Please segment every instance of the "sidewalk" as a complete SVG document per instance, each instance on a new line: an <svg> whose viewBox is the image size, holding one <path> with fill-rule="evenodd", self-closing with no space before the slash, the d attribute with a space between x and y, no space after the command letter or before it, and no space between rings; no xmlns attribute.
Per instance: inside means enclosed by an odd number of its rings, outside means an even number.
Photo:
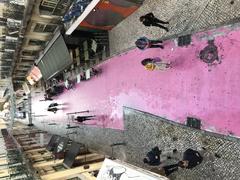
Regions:
<svg viewBox="0 0 240 180"><path fill-rule="evenodd" d="M150 149L157 145L162 150L163 154L171 151L176 148L182 154L186 149L191 148L197 150L201 150L204 146L206 149L203 162L192 170L181 169L170 176L170 179L183 180L221 180L237 179L240 175L240 169L238 168L240 161L240 143L239 139L193 129L164 119L151 114L124 107L124 117L125 131L121 131L117 130L83 126L79 128L70 130L66 130L64 124L59 124L55 126L46 126L46 124L42 124L38 121L34 124L40 128L55 134L63 135L72 131L73 134L67 136L74 140L86 144L90 148L94 150L112 156L110 144L125 142L127 146L118 146L114 147L114 157L128 162L135 165L148 169L152 169L154 167L146 166L142 160ZM216 152L219 157L214 157Z"/></svg>
<svg viewBox="0 0 240 180"><path fill-rule="evenodd" d="M110 41L110 47L111 55L128 49L134 47L134 42L140 37L145 36L151 39L170 39L178 37L182 35L193 34L197 32L204 31L221 26L228 24L232 24L235 22L239 22L240 18L239 12L240 2L238 1L220 0L166 0L145 0L143 4L136 12L120 23L110 31L109 35ZM169 21L171 23L169 25L170 31L167 33L163 30L157 27L146 27L139 22L139 17L146 14L151 12L158 18L165 21Z"/></svg>

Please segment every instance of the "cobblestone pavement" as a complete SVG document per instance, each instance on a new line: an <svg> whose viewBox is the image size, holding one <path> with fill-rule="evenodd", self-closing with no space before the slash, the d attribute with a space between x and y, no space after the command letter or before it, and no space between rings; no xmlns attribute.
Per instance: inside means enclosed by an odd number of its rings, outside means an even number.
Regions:
<svg viewBox="0 0 240 180"><path fill-rule="evenodd" d="M110 50L112 55L126 50L134 47L134 43L136 39L142 36L146 36L154 39L159 38L166 39L170 39L177 36L187 34L217 27L222 25L229 24L236 22L239 22L240 18L239 10L240 8L240 1L238 0L194 0L145 0L142 6L134 13L130 16L124 20L111 30L109 34L110 42ZM139 17L149 12L153 12L155 16L163 20L171 22L169 26L170 30L167 34L164 30L155 27L145 27L139 22Z"/></svg>
<svg viewBox="0 0 240 180"><path fill-rule="evenodd" d="M149 169L152 168L143 164L142 160L147 152L154 146L158 145L162 149L163 153L162 159L166 159L166 157L173 149L177 148L181 158L182 152L189 148L195 149L201 151L203 147L207 148L203 155L204 157L204 161L192 170L181 170L171 175L170 179L188 180L203 180L207 179L212 180L237 180L240 176L240 170L238 167L240 163L240 141L235 138L197 130L165 120L157 116L142 112L129 108L124 108L124 118L126 130L122 131L109 129L97 128L86 126L81 126L80 128L67 130L65 124L59 124L55 126L49 126L45 123L39 121L39 119L35 119L34 123L38 128L43 129L51 133L56 134L63 135L67 133L74 133L67 136L74 140L87 144L89 148L105 154L111 155L111 150L110 145L113 143L126 142L127 146L118 146L114 148L114 156L118 158L144 168ZM216 152L219 157L214 156ZM173 163L174 159L169 162L169 163Z"/></svg>
<svg viewBox="0 0 240 180"><path fill-rule="evenodd" d="M126 131L125 134L126 140L128 144L126 151L127 160L136 164L143 166L142 158L143 153L147 153L151 148L157 145L161 148L163 152L169 152L176 148L180 152L184 152L188 147L197 150L202 151L202 147L207 148L203 155L204 159L203 162L192 170L180 170L171 176L170 179L193 180L202 180L206 179L213 180L220 180L239 179L240 175L240 169L238 168L240 161L239 157L240 155L240 141L234 138L215 134L203 131L197 130L165 120L153 115L147 113L136 111L132 109L125 108L124 115ZM219 158L215 157L215 153L221 157ZM144 168L150 168L149 166Z"/></svg>

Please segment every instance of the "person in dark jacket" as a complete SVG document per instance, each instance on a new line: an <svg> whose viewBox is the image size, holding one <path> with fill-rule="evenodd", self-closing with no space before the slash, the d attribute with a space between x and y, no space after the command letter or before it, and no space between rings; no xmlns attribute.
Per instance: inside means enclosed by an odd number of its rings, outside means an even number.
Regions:
<svg viewBox="0 0 240 180"><path fill-rule="evenodd" d="M138 39L135 43L136 47L137 47L141 50L144 50L148 48L159 48L163 49L165 47L160 43L163 43L163 41L159 40L151 40L145 37L142 37Z"/></svg>
<svg viewBox="0 0 240 180"><path fill-rule="evenodd" d="M59 110L61 110L57 107L60 107L58 106L63 104L53 103L55 102L51 103L48 107L47 111L54 112L55 113Z"/></svg>
<svg viewBox="0 0 240 180"><path fill-rule="evenodd" d="M80 122L89 121L87 120L91 120L96 116L77 116L75 119L76 121Z"/></svg>
<svg viewBox="0 0 240 180"><path fill-rule="evenodd" d="M51 107L46 110L54 113L55 113L59 110L56 106L52 107Z"/></svg>
<svg viewBox="0 0 240 180"><path fill-rule="evenodd" d="M47 93L49 97L52 97L57 95L56 91L51 87L46 90L46 95Z"/></svg>
<svg viewBox="0 0 240 180"><path fill-rule="evenodd" d="M165 166L161 169L163 169L166 176L168 176L174 172L178 170L179 164L177 163L178 164L167 165L169 166Z"/></svg>
<svg viewBox="0 0 240 180"><path fill-rule="evenodd" d="M140 21L146 26L155 26L160 28L163 29L168 32L169 31L168 28L160 24L169 24L169 22L162 21L157 18L152 14L154 13L149 13L145 15L140 17Z"/></svg>
<svg viewBox="0 0 240 180"><path fill-rule="evenodd" d="M150 151L148 152L146 156L143 160L143 162L149 165L153 166L157 166L161 164L160 159L161 150L159 150L159 149L157 146L155 147Z"/></svg>
<svg viewBox="0 0 240 180"><path fill-rule="evenodd" d="M50 100L48 101L53 101L53 98L48 95L49 94L44 94L44 100L46 101Z"/></svg>
<svg viewBox="0 0 240 180"><path fill-rule="evenodd" d="M189 169L193 168L198 165L202 162L203 158L199 152L191 149L187 149L184 153L183 156L183 160L182 160L178 163L180 167Z"/></svg>
<svg viewBox="0 0 240 180"><path fill-rule="evenodd" d="M54 85L53 87L53 91L58 95L64 92L64 86L62 85Z"/></svg>
<svg viewBox="0 0 240 180"><path fill-rule="evenodd" d="M48 107L51 108L56 107L60 104L56 103L51 103Z"/></svg>

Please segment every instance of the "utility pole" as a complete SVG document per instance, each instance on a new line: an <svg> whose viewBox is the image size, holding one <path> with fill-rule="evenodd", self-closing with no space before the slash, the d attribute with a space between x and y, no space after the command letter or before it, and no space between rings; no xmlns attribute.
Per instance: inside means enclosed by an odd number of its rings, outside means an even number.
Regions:
<svg viewBox="0 0 240 180"><path fill-rule="evenodd" d="M33 126L32 119L32 100L31 91L28 95L28 100L27 98L28 106L28 112L27 110L28 114L28 118L29 122L28 126Z"/></svg>
<svg viewBox="0 0 240 180"><path fill-rule="evenodd" d="M13 87L12 79L10 76L9 80L8 89L9 89L10 99L10 122L11 120L10 124L10 128L12 128L14 123L15 116L16 110L16 106L15 95Z"/></svg>

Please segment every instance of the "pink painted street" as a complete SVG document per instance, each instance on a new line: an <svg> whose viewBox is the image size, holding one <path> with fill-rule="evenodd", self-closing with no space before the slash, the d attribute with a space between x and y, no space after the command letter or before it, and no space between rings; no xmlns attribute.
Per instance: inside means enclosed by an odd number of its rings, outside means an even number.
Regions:
<svg viewBox="0 0 240 180"><path fill-rule="evenodd" d="M87 110L91 111L88 115L96 115L96 119L86 123L105 128L124 129L123 112L123 106L129 107L151 113L175 122L185 123L187 117L194 117L202 120L203 128L205 130L228 135L240 136L240 129L238 126L240 122L239 116L240 112L240 92L238 86L240 82L240 63L239 58L240 54L239 50L240 44L240 30L225 27L219 29L195 34L192 38L192 43L187 47L178 47L175 40L169 40L164 42L164 49L148 49L143 51L136 49L127 52L101 63L97 68L101 69L102 73L95 77L87 81L81 82L72 90L67 90L54 101L65 104L63 110L59 111L55 114L46 111L47 107L51 102L39 102L43 95L34 97L33 113L38 114L46 114L53 121L66 123L69 121L65 113ZM210 67L201 61L200 62L199 53L207 44L207 40L215 37L215 43L218 47L218 52L221 63ZM158 57L168 62L172 62L172 68L165 71L147 71L141 64L142 59Z"/></svg>
<svg viewBox="0 0 240 180"><path fill-rule="evenodd" d="M240 0L84 0L0 0L0 156L0 179L23 180L161 180L238 180L240 176L240 17Z"/></svg>

